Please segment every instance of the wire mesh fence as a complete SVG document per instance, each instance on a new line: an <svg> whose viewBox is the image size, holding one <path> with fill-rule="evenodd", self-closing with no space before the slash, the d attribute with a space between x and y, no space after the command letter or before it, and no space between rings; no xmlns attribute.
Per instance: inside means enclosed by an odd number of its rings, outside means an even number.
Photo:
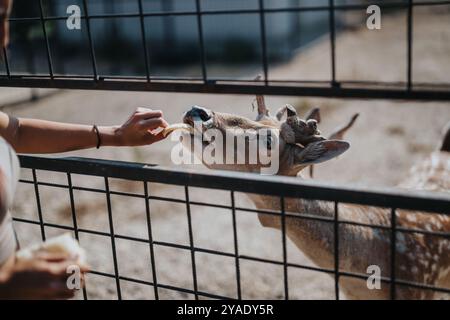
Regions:
<svg viewBox="0 0 450 320"><path fill-rule="evenodd" d="M42 47L44 52L39 72L23 73L12 70L7 50L4 51L4 74L0 78L0 86L40 87L86 89L221 93L289 95L356 98L410 99L431 100L450 100L450 83L426 82L414 81L414 10L423 7L432 7L448 9L450 1L370 1L366 3L334 0L320 1L315 5L284 1L282 5L274 5L271 1L259 0L243 2L236 6L232 3L227 6L214 6L201 0L194 0L190 6L174 6L172 1L164 1L165 5L160 11L148 6L148 1L138 0L130 1L131 7L126 12L104 11L91 13L93 1L84 0L77 2L80 7L82 26L85 33L81 47L84 55L84 64L88 61L90 70L86 72L58 72L55 60L56 50L69 44L57 44L49 33L64 27L52 25L67 20L68 16L59 12L54 13L47 9L47 2L42 0L34 0L37 4L35 12L25 16L13 16L10 20L14 27L23 23L34 23L42 29L37 31L42 35L42 43L36 43L25 51L36 50L36 47ZM401 81L341 80L336 71L340 61L336 58L337 35L340 30L340 24L336 17L338 13L357 11L365 12L369 4L378 6L383 10L397 10L406 13L406 28L403 60L407 65ZM313 14L320 12L326 14L327 35L330 49L329 57L325 63L329 63L328 80L305 79L299 80L271 78L270 56L274 46L267 37L273 26L268 23L273 15L306 13ZM206 19L245 16L252 17L252 26L255 30L252 37L259 45L256 63L263 76L259 80L245 79L241 77L230 77L216 76L211 72L208 53L216 44L212 43L212 37L206 37ZM173 43L166 37L152 42L149 37L157 31L148 24L150 18L189 18L191 27L184 27L185 32L193 33L196 39L193 51L198 53L197 59L200 72L199 76L167 75L160 75L152 61L152 56L164 42ZM124 23L134 23L136 29L133 34L138 44L139 57L133 57L133 61L139 59L145 70L142 75L125 74L117 75L105 75L102 70L99 49L96 42L99 38L92 29L98 28L97 23L125 19L120 26L115 26L117 42L126 41L118 37L118 31L125 28ZM116 43L107 52L112 55L122 47L132 46L127 43ZM172 21L166 24L166 28L175 28ZM177 60L183 59L183 55L178 53ZM170 49L162 56L170 54ZM301 31L294 28L293 33Z"/></svg>
<svg viewBox="0 0 450 320"><path fill-rule="evenodd" d="M148 286L153 289L155 299L160 298L159 291L163 289L190 294L197 299L202 298L225 299L239 299L243 298L240 265L245 261L254 261L268 266L273 265L283 267L283 272L278 281L283 284L283 299L289 299L290 288L303 284L290 281L289 271L295 269L327 274L334 278L334 297L340 300L340 284L344 278L360 279L365 282L369 276L365 273L346 270L341 261L347 258L340 253L341 226L346 225L374 230L390 232L389 258L389 270L380 277L380 281L389 287L391 300L397 298L401 290L410 289L446 294L450 294L450 288L437 286L426 280L422 283L408 280L396 276L399 271L397 257L399 251L403 250L404 243L399 243L399 239L411 234L446 240L450 239L450 233L427 229L409 228L397 222L398 210L412 210L430 213L449 214L450 199L444 195L417 192L354 190L300 182L294 178L271 177L248 174L224 172L212 173L196 173L168 168L132 163L76 158L56 159L20 156L22 168L31 169L32 174L30 179L22 179L21 183L34 186L38 220L34 220L14 217L15 223L39 226L42 240L46 240L46 232L49 228L72 231L78 240L82 234L91 234L109 239L113 260L113 272L109 273L95 270L89 271L94 275L114 279L118 299L122 298L122 286L124 281ZM288 258L287 243L288 218L290 225L295 218L300 223L315 221L321 224L331 226L334 234L333 249L333 267L328 268L294 263ZM280 218L281 228L280 246L282 250L282 260L277 260L242 254L239 249L242 244L238 238L238 216L247 212L266 215ZM196 244L193 234L194 225L191 215L191 206L199 206L211 208L211 214L218 214L214 210L222 209L229 210L232 216L232 229L233 251L225 251L203 248ZM152 204L156 201L181 204L185 206L188 225L188 245L183 245L155 239L151 216ZM234 259L235 275L227 275L227 281L236 283L236 296L225 296L218 293L201 290L198 285L198 254L226 257ZM119 234L115 228L111 203L111 197L117 195L141 199L145 204L147 237L137 237ZM159 257L154 251L159 247L175 248L188 252L190 256L190 270L185 270L192 278L192 287L178 287L161 282L158 278L157 261ZM88 228L82 228L78 225L74 190L100 194L106 196L109 231L99 231ZM120 263L117 253L116 243L119 239L147 245L151 260L147 267L152 270L152 281L122 275L118 267ZM61 225L45 221L42 208L44 204L39 191L45 186L68 191L72 226ZM391 213L389 225L368 224L342 219L339 214L339 206L343 203L347 203L386 208ZM334 204L334 217L329 217L300 213L293 213L287 210L285 203L288 198L297 198L328 201ZM269 195L279 198L280 210L265 210L243 207L235 203L235 192ZM216 190L223 190L229 194L231 206L204 201L195 201L190 199L190 189L200 187ZM184 187L184 199L179 199L150 195L147 182L153 182ZM142 182L142 192L136 193L111 190L110 185L111 179L123 179ZM72 181L73 175L94 176L104 179L104 188L90 188L74 185ZM37 177L37 171L66 173L66 183L55 183L40 181ZM88 298L84 288L84 299ZM411 269L415 266L407 266Z"/></svg>

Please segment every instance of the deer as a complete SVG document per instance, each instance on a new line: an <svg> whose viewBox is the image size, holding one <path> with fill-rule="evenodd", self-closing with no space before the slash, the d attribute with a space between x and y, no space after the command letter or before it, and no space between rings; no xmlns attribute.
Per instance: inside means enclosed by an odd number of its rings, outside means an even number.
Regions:
<svg viewBox="0 0 450 320"><path fill-rule="evenodd" d="M258 107L256 121L238 115L216 112L203 107L194 106L183 115L183 123L193 127L196 120L203 124L195 129L203 132L208 128L213 128L222 132L234 128L250 128L257 131L261 129L279 130L279 153L280 163L276 175L296 177L302 180L302 170L338 157L350 147L349 143L343 139L345 134L354 124L359 114L354 114L350 121L327 137L323 136L317 128L320 117L319 109L314 109L302 119L297 114L296 109L289 105L281 107L273 118L266 106L262 96L257 96ZM397 226L405 228L440 232L446 234L443 238L425 233L416 233L396 232L395 271L395 279L423 285L450 289L450 215L401 210L397 209L395 213ZM285 217L284 226L286 237L318 267L333 270L335 266L334 253L334 224L314 220L297 218L296 215L306 214L333 219L335 213L333 204L324 201L295 198L284 198ZM382 277L391 278L390 261L391 232L387 229L379 229L348 224L339 224L339 271L367 274L368 267L372 265L378 266ZM420 164L412 168L410 174L398 187L405 188L449 192L450 188L450 125L446 130L441 146ZM352 221L369 225L390 226L390 211L386 209L353 204L343 204L339 203L339 221ZM347 299L387 299L391 297L390 284L383 281L378 289L369 289L366 280L352 277L340 276L339 287ZM280 198L266 195L247 194L257 209L261 211L258 215L259 222L264 227L282 230L283 226L280 215L264 214L264 210L281 212ZM395 288L395 298L400 299L439 299L441 292L397 284ZM204 163L210 169L253 172L257 173L260 165ZM183 142L184 146L194 153L199 151L193 149L191 144ZM205 140L201 142L203 148L214 142ZM271 145L271 139L265 138L269 149ZM190 138L195 139L191 130Z"/></svg>

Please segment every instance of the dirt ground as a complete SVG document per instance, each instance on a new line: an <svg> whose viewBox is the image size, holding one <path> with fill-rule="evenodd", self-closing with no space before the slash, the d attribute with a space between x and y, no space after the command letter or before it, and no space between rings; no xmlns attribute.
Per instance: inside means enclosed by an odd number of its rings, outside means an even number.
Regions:
<svg viewBox="0 0 450 320"><path fill-rule="evenodd" d="M314 106L322 107L323 122L319 127L326 133L343 123L355 112L360 112L360 118L346 139L351 142L351 149L338 159L316 167L316 179L328 182L377 187L395 186L406 176L411 165L427 156L440 141L441 130L450 119L450 103L427 102L429 103L300 98L286 97L267 97L268 104L274 109L289 102L302 111ZM91 124L119 124L138 106L160 108L169 122L179 122L183 112L193 105L202 105L218 111L235 113L254 118L251 103L255 97L220 95L77 91L66 91L34 103L5 109L8 113L18 116ZM402 14L383 17L382 31L371 31L364 29L342 33L337 38L337 79L404 81L406 76L406 16ZM450 15L417 9L414 16L413 79L418 82L450 82ZM231 211L192 206L194 242L198 247L234 253ZM254 213L237 212L238 237L240 254L282 261L281 233L263 228ZM196 253L196 261L199 291L236 298L236 275L234 259L210 254ZM329 40L324 37L287 64L274 67L270 71L271 78L312 79L329 79ZM283 270L281 266L240 260L243 298L283 298ZM160 201L150 201L154 240L189 245L186 205ZM159 246L155 246L156 271L158 283L193 289L190 251ZM70 153L69 155L151 163L171 166L170 151L174 143L168 140L151 146L136 148L104 148ZM112 204L115 232L119 234L147 238L144 200L112 195ZM334 280L327 275L311 271L289 268L289 297L301 299L334 299ZM116 243L120 275L152 282L148 244L117 239ZM80 227L109 232L105 194L75 191L76 212ZM46 222L72 225L68 190L41 186L40 191L43 214ZM97 271L114 273L110 239L106 237L81 234L80 244L87 249L90 264ZM18 191L13 212L14 216L36 219L37 213L33 186L21 184ZM87 282L88 298L93 299L117 298L114 279L90 275ZM140 299L154 299L153 287L121 281L123 298ZM210 203L230 204L230 196L227 192L190 188L191 201L208 198ZM184 199L184 190L179 187L149 183L151 195ZM39 240L39 227L16 223L17 232L23 246ZM74 176L74 185L104 189L103 179ZM143 193L142 184L123 181L111 181L112 189ZM290 262L312 265L290 242L287 256ZM38 172L38 178L42 181L66 183L66 175ZM165 289L159 289L160 298L193 298L193 295ZM238 206L254 207L245 195L237 195ZM47 227L46 231L49 236L59 234L60 230ZM31 173L24 170L23 177L28 179Z"/></svg>

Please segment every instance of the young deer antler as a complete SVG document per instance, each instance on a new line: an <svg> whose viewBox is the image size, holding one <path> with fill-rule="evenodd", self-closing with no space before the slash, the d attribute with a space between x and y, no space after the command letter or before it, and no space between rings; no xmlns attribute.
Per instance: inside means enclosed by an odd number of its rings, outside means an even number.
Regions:
<svg viewBox="0 0 450 320"><path fill-rule="evenodd" d="M257 95L256 97L257 109L258 113L257 120L258 121L268 118L270 118L270 116L268 108L267 108L265 103L265 99L263 95ZM257 81L261 80L262 76L260 75L258 75L255 79L255 81Z"/></svg>

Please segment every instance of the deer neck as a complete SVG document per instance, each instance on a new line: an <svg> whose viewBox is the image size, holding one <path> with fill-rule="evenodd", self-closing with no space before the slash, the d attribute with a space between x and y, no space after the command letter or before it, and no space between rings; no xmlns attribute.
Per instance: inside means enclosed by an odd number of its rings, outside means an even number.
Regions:
<svg viewBox="0 0 450 320"><path fill-rule="evenodd" d="M333 224L315 220L297 218L292 216L296 213L330 218L334 216L334 207L326 202L312 200L294 199L285 199L285 212L290 215L286 217L286 235L305 255L318 265L325 268L332 268L334 261L333 251L334 237L334 231ZM271 210L279 212L281 211L280 199L276 197L260 195L250 195L251 200L254 202L256 207L261 210ZM274 228L282 230L281 218L277 215L259 214L258 216L262 226Z"/></svg>
<svg viewBox="0 0 450 320"><path fill-rule="evenodd" d="M287 237L314 263L321 268L331 269L335 268L334 251L334 244L335 234L334 223L330 221L307 219L294 216L298 214L313 217L333 219L335 212L334 204L326 201L310 200L287 198L285 202L285 211L288 215L285 220L286 232ZM390 243L389 232L378 231L367 228L358 228L342 223L339 227L339 267L344 270L355 272L366 272L367 265L378 264L382 270L389 270L387 267L386 252L388 252ZM389 217L381 212L368 210L362 206L347 205L341 204L339 208L339 219L355 221L363 223L387 225ZM257 195L249 195L259 210L272 210L278 213L281 209L280 199L276 197ZM258 213L258 218L263 226L282 230L281 216ZM371 250L367 250L370 246Z"/></svg>

